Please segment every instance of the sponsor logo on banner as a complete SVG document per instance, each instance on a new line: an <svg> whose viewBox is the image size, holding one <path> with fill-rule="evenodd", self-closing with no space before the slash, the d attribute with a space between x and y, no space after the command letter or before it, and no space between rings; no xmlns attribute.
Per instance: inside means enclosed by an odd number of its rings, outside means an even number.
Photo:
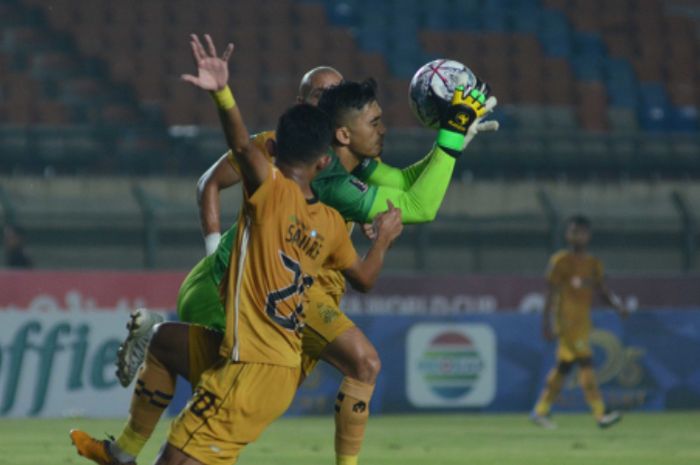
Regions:
<svg viewBox="0 0 700 465"><path fill-rule="evenodd" d="M0 305L0 411L0 417L14 417L37 416L46 417L77 416L106 417L123 416L127 411L131 390L121 388L115 376L115 363L117 349L126 334L125 326L131 310L140 299L120 298L114 307L100 307L93 298L74 290L67 290L63 300L57 295L37 292L26 306L8 304Z"/></svg>
<svg viewBox="0 0 700 465"><path fill-rule="evenodd" d="M496 339L493 331L489 326L482 324L417 324L411 328L406 338L407 364L407 397L415 407L479 407L488 405L494 399L496 384Z"/></svg>

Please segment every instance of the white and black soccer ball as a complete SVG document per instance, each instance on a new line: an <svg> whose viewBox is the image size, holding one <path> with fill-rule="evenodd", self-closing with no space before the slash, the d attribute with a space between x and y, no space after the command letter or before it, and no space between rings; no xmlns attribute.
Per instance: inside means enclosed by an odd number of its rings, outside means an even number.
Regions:
<svg viewBox="0 0 700 465"><path fill-rule="evenodd" d="M423 126L434 129L439 127L440 114L450 102L457 86L461 85L466 88L476 84L476 76L467 66L454 60L446 59L438 59L425 64L414 74L409 87L409 104L414 114Z"/></svg>

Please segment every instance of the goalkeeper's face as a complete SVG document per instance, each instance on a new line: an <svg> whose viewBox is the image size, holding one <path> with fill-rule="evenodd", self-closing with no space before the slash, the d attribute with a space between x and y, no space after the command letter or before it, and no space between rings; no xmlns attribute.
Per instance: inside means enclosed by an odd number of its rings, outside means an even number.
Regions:
<svg viewBox="0 0 700 465"><path fill-rule="evenodd" d="M348 141L347 145L351 152L359 158L373 158L381 155L383 148L383 142L386 129L382 119L382 110L377 101L371 101L364 106L361 110L353 110L347 113L345 126L347 130Z"/></svg>

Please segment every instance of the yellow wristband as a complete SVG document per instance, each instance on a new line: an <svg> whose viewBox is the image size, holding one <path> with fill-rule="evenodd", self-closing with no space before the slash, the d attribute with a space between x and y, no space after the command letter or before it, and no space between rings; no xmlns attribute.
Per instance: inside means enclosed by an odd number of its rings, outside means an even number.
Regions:
<svg viewBox="0 0 700 465"><path fill-rule="evenodd" d="M211 95L214 100L216 104L218 109L226 111L232 109L236 104L232 93L228 85L219 91L211 92Z"/></svg>

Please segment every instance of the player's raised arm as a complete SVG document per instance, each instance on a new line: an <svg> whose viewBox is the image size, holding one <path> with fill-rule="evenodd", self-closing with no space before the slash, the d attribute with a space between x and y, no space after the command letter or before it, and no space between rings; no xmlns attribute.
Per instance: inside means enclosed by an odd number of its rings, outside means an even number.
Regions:
<svg viewBox="0 0 700 465"><path fill-rule="evenodd" d="M219 114L229 147L233 152L239 164L245 187L249 194L255 191L269 173L269 164L264 156L256 146L250 141L249 134L228 84L228 61L233 51L233 44L229 43L221 56L217 56L216 49L210 36L205 34L205 40L207 44L207 51L196 34L191 34L191 41L192 51L199 75L182 75L182 79L204 90L210 91L219 110Z"/></svg>
<svg viewBox="0 0 700 465"><path fill-rule="evenodd" d="M374 223L376 234L371 247L367 254L363 259L359 259L349 268L343 270L344 275L353 288L362 292L368 292L374 285L383 266L385 254L395 239L399 236L402 231L403 227L401 215L401 210L397 208L389 201L388 204L389 209L377 216Z"/></svg>

